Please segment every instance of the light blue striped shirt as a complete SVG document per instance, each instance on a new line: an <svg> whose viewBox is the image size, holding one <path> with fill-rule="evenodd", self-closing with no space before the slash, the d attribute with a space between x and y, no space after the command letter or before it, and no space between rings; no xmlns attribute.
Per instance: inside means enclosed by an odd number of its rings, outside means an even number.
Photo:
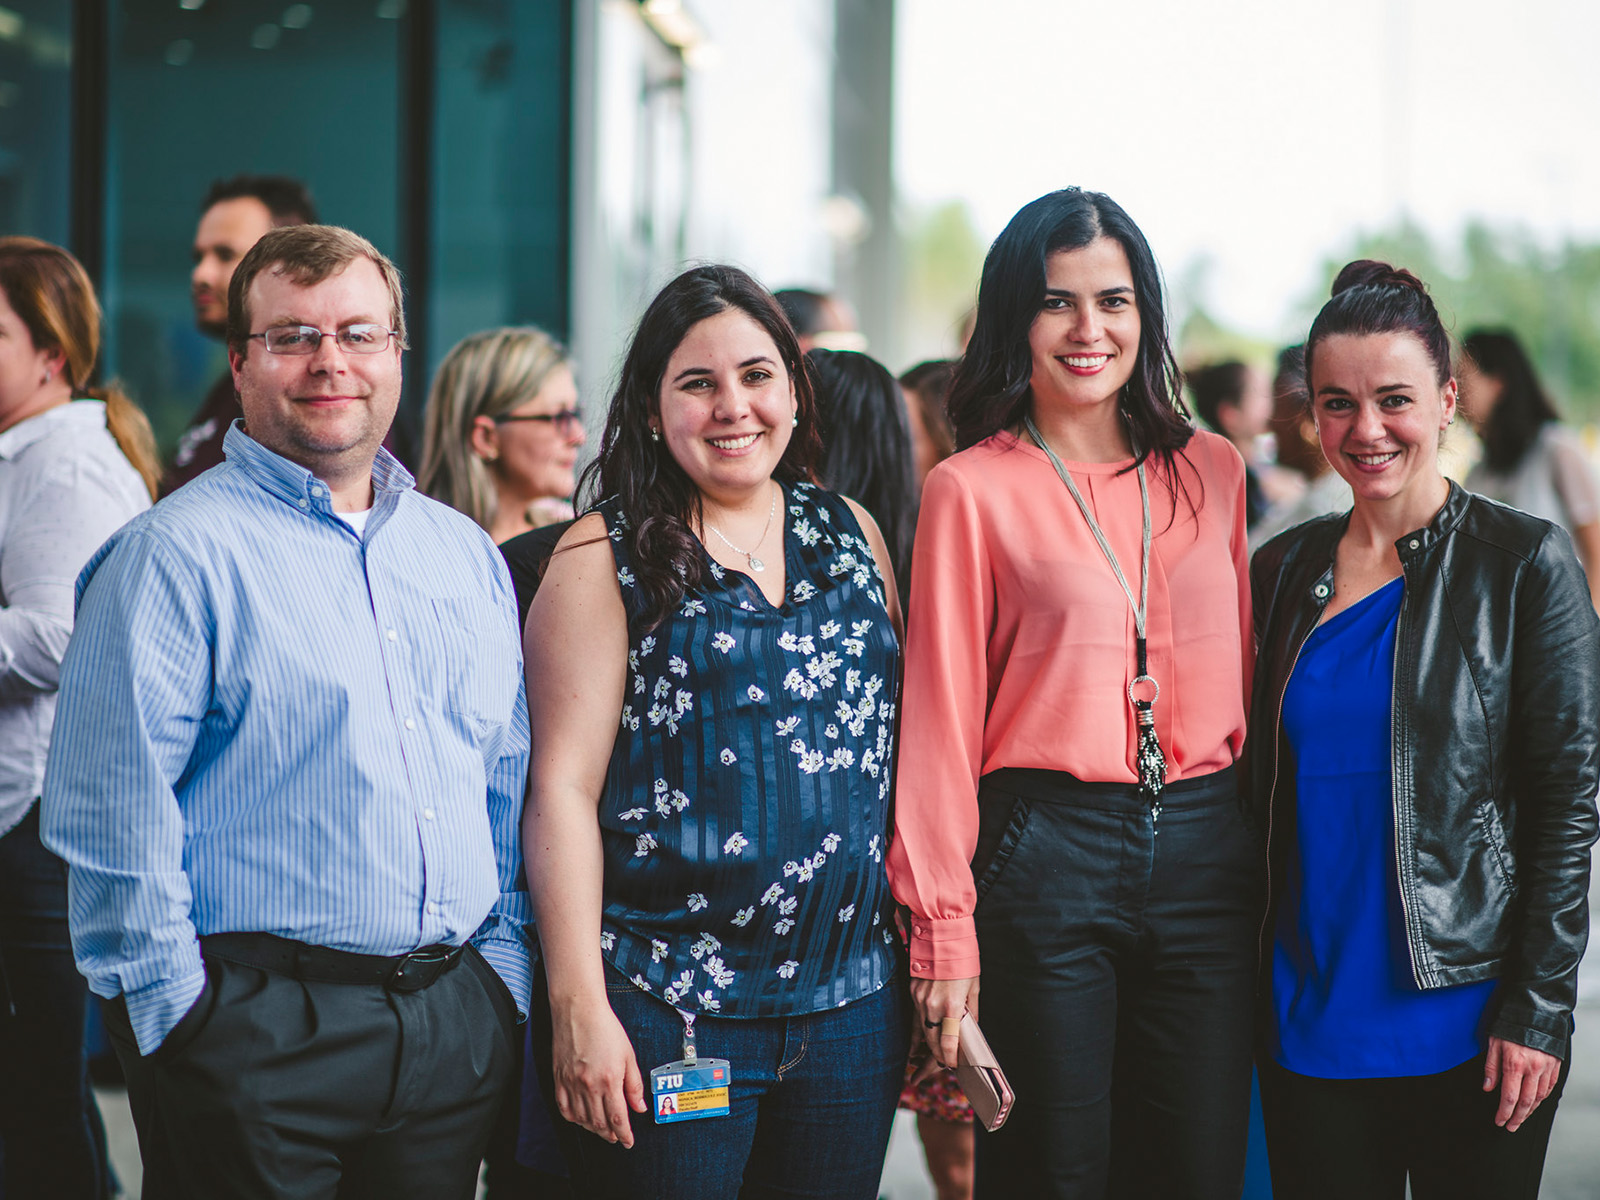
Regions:
<svg viewBox="0 0 1600 1200"><path fill-rule="evenodd" d="M411 475L384 450L373 465L375 504L361 536L334 513L327 488L310 473L253 441L236 425L225 437L226 460L127 525L92 558L79 579L77 625L65 659L42 808L43 840L69 863L71 933L78 966L99 996L124 995L141 1052L153 1051L201 993L204 973L196 934L254 930L359 953L397 955L431 943L474 941L527 1011L532 973L521 930L530 917L518 837L529 748L515 598L504 561L486 535L466 517L415 492Z"/></svg>

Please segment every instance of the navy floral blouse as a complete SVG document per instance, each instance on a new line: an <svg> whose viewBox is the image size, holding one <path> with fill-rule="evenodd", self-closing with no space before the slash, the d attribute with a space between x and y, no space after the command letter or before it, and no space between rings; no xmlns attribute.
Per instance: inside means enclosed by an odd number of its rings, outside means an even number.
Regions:
<svg viewBox="0 0 1600 1200"><path fill-rule="evenodd" d="M630 636L627 693L599 811L605 858L601 946L606 960L640 987L683 1009L744 1018L800 1014L845 1004L880 989L894 974L896 952L883 859L889 819L894 708L900 654L877 565L855 517L842 498L802 483L786 489L785 602L774 608L748 575L708 560L706 585L685 595L680 611L649 633ZM617 504L610 499L597 507L606 520L632 629L641 610Z"/></svg>

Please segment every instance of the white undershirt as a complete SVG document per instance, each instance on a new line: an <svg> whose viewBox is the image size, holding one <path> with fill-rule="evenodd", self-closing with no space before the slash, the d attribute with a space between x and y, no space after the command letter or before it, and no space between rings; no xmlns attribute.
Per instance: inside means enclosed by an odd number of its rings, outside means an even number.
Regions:
<svg viewBox="0 0 1600 1200"><path fill-rule="evenodd" d="M334 514L351 526L358 538L364 537L364 530L372 511L370 507L364 510L348 512L338 512Z"/></svg>

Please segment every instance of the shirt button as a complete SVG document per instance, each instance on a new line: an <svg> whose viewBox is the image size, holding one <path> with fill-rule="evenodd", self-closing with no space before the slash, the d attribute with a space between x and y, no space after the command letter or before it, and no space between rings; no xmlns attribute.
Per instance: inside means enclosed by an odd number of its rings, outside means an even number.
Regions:
<svg viewBox="0 0 1600 1200"><path fill-rule="evenodd" d="M1409 541L1409 547L1416 550L1420 545L1419 539L1414 538Z"/></svg>
<svg viewBox="0 0 1600 1200"><path fill-rule="evenodd" d="M312 496L318 498L322 497L324 493L322 488L314 485L310 490Z"/></svg>
<svg viewBox="0 0 1600 1200"><path fill-rule="evenodd" d="M423 815L426 820L431 821L435 819L435 811L431 808L427 808L423 810Z"/></svg>
<svg viewBox="0 0 1600 1200"><path fill-rule="evenodd" d="M416 723L414 719L408 717L404 721L404 727L408 730L414 730L416 727Z"/></svg>
<svg viewBox="0 0 1600 1200"><path fill-rule="evenodd" d="M398 640L398 636L396 630L390 628L386 633L387 640L394 642Z"/></svg>
<svg viewBox="0 0 1600 1200"><path fill-rule="evenodd" d="M308 508L309 504L308 500L302 497L297 500L298 506L302 508Z"/></svg>
<svg viewBox="0 0 1600 1200"><path fill-rule="evenodd" d="M433 914L438 914L441 910L441 905L437 902L429 902L427 907L429 912Z"/></svg>
<svg viewBox="0 0 1600 1200"><path fill-rule="evenodd" d="M913 970L922 970L926 969L926 964L919 961L914 961L910 964Z"/></svg>

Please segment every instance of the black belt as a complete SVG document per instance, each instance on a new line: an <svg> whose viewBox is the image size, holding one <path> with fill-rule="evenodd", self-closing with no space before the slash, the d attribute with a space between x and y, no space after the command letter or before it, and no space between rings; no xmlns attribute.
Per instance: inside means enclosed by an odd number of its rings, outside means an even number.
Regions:
<svg viewBox="0 0 1600 1200"><path fill-rule="evenodd" d="M393 992L415 992L426 988L457 964L465 948L436 943L399 956L359 954L300 942L270 934L255 932L231 932L201 937L203 954L307 981L378 984Z"/></svg>

